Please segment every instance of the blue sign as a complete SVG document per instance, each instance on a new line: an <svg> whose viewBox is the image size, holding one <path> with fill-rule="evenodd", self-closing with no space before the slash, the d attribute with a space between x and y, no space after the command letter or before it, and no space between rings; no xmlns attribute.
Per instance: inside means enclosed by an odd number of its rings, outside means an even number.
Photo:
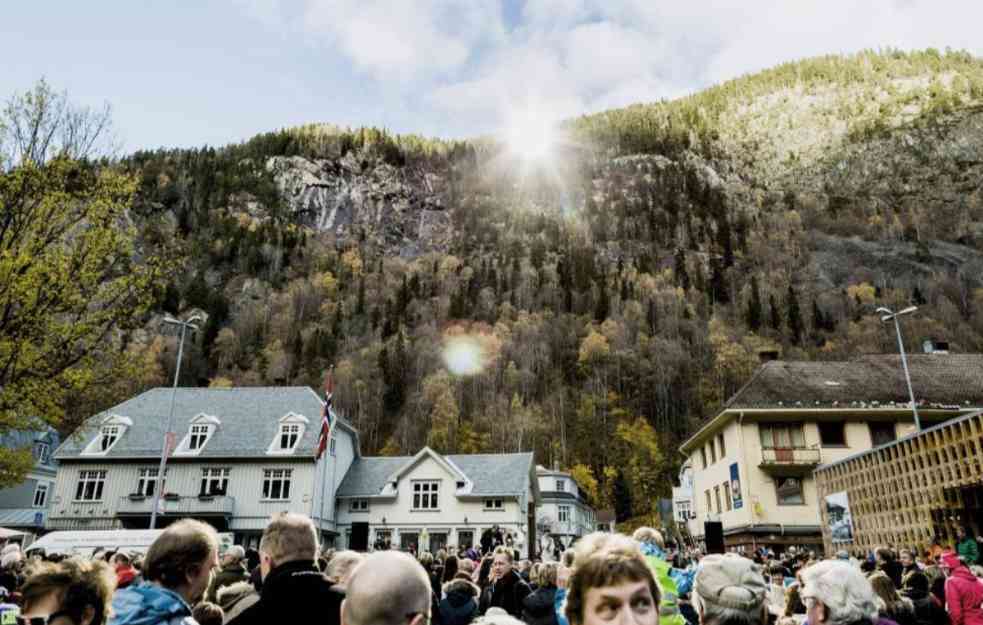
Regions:
<svg viewBox="0 0 983 625"><path fill-rule="evenodd" d="M38 527L43 527L44 521L44 512L36 512L34 516L34 525Z"/></svg>
<svg viewBox="0 0 983 625"><path fill-rule="evenodd" d="M742 508L743 504L741 484L739 474L739 467L737 463L732 463L730 466L730 484L733 507L736 510Z"/></svg>

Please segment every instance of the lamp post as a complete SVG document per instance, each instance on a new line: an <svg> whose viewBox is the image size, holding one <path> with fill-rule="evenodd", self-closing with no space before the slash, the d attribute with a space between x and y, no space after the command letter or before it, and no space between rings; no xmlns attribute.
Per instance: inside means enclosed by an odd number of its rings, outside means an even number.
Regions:
<svg viewBox="0 0 983 625"><path fill-rule="evenodd" d="M876 312L881 315L882 322L893 321L895 326L899 349L913 413L916 431L922 430L912 386L898 318L900 316L910 314L918 310L916 306L912 306L895 313L886 307L881 307L877 308Z"/></svg>
<svg viewBox="0 0 983 625"><path fill-rule="evenodd" d="M164 433L156 487L154 493L149 529L156 529L156 524L159 504L164 484L164 475L168 452L170 431L172 423L176 396L183 353L183 345L187 329L194 331L198 329L195 324L202 319L197 313L185 321L178 320L171 317L165 317L163 320L165 324L180 326L179 352L177 358L176 367L169 412Z"/></svg>

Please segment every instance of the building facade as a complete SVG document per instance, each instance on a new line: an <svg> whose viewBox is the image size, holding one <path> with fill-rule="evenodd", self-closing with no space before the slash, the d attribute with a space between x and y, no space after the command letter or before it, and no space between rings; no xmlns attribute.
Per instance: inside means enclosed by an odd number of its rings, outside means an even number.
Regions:
<svg viewBox="0 0 983 625"><path fill-rule="evenodd" d="M683 533L689 530L690 522L695 516L693 497L693 471L691 462L687 459L681 466L678 479L679 485L672 488L673 519Z"/></svg>
<svg viewBox="0 0 983 625"><path fill-rule="evenodd" d="M822 550L821 514L817 487L813 473L820 465L834 463L871 448L886 445L913 432L914 423L898 356L865 356L850 362L796 362L772 361L763 364L745 386L729 400L722 411L707 422L680 447L693 469L693 507L696 518L690 521L690 533L698 542L704 538L704 522L719 520L723 525L726 546L743 550L765 545L780 550L792 544ZM983 355L915 354L908 361L923 424L932 425L975 410L983 404Z"/></svg>
<svg viewBox="0 0 983 625"><path fill-rule="evenodd" d="M392 457L360 457L355 460L337 491L338 509L337 530L341 535L342 546L358 550L392 547L414 552L429 551L433 553L450 545L463 549L480 543L483 533L498 526L504 538L511 536L514 547L526 555L530 544L535 544L535 525L530 522L540 498L532 453L509 454L441 455L427 447L414 456Z"/></svg>
<svg viewBox="0 0 983 625"><path fill-rule="evenodd" d="M564 549L577 539L598 529L595 510L590 506L584 493L569 473L538 466L536 471L542 502L537 511L537 527L540 533L540 550L554 555L558 546Z"/></svg>
<svg viewBox="0 0 983 625"><path fill-rule="evenodd" d="M220 531L233 533L236 543L255 547L272 514L286 510L311 515L324 540L330 543L337 534L334 494L359 453L357 433L348 423L334 415L329 449L317 462L315 458L324 401L308 387L261 387L253 388L178 388L174 397L171 449L162 484L157 471L173 390L165 388L152 389L91 418L59 447L54 457L59 462L46 529L87 529L148 528L156 489L162 489L158 513L158 528L179 518L190 517L209 522Z"/></svg>
<svg viewBox="0 0 983 625"><path fill-rule="evenodd" d="M23 481L15 486L0 490L0 527L25 532L24 544L29 543L35 536L43 531L51 501L51 496L56 478L57 464L53 456L59 444L59 434L54 430L50 428L39 431L11 431L0 436L0 445L9 449L28 449L34 458L34 465Z"/></svg>

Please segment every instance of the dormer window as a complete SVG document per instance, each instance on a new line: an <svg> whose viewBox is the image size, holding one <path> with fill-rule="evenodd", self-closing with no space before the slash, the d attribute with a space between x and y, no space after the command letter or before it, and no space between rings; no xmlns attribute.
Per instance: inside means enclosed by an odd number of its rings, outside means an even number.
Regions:
<svg viewBox="0 0 983 625"><path fill-rule="evenodd" d="M197 450L204 446L204 444L208 437L209 431L209 425L192 425L188 445L189 450Z"/></svg>
<svg viewBox="0 0 983 625"><path fill-rule="evenodd" d="M191 420L188 432L177 447L175 453L177 455L198 455L206 446L209 440L215 432L220 424L219 418L210 415L200 414Z"/></svg>
<svg viewBox="0 0 983 625"><path fill-rule="evenodd" d="M296 445L299 439L300 433L300 424L282 424L280 431L280 450L292 450Z"/></svg>
<svg viewBox="0 0 983 625"><path fill-rule="evenodd" d="M118 439L120 434L120 428L116 425L107 425L102 428L101 432L100 451L106 452L113 446Z"/></svg>
<svg viewBox="0 0 983 625"><path fill-rule="evenodd" d="M268 455L289 455L294 453L304 436L309 420L305 417L292 412L279 419L278 426L273 438L267 451Z"/></svg>
<svg viewBox="0 0 983 625"><path fill-rule="evenodd" d="M110 451L119 441L124 435L128 427L132 426L132 420L126 417L115 415L111 415L102 421L98 433L85 449L82 453L88 455L104 455Z"/></svg>
<svg viewBox="0 0 983 625"><path fill-rule="evenodd" d="M35 446L35 456L38 463L43 464L47 464L49 456L49 445L44 442L37 442Z"/></svg>

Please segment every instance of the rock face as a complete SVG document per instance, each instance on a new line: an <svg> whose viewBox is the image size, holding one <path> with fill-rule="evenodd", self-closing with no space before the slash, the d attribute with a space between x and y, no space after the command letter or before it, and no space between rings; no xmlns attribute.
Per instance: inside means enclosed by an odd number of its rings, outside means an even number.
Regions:
<svg viewBox="0 0 983 625"><path fill-rule="evenodd" d="M341 239L353 238L363 240L370 238L401 255L412 256L425 250L446 250L451 236L450 216L447 210L447 177L445 173L398 168L380 160L366 160L349 151L343 158L330 160L310 160L300 157L271 157L265 165L272 172L283 197L297 222L323 232L329 232Z"/></svg>

